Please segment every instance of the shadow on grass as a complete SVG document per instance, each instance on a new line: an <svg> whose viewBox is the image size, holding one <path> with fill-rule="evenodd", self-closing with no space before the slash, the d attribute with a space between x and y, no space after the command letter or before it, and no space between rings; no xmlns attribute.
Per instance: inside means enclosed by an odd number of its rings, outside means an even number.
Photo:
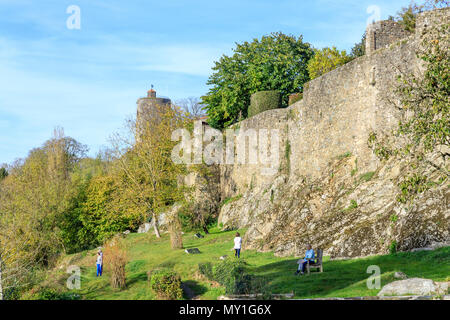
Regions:
<svg viewBox="0 0 450 320"><path fill-rule="evenodd" d="M140 273L135 273L127 277L126 285L129 286L135 283L140 282L146 282L148 279L147 273L145 272L138 272Z"/></svg>
<svg viewBox="0 0 450 320"><path fill-rule="evenodd" d="M196 296L201 295L207 292L208 291L207 287L206 287L198 282L193 280L186 280L188 281L183 281L182 285L183 291L183 295L185 299L192 299Z"/></svg>

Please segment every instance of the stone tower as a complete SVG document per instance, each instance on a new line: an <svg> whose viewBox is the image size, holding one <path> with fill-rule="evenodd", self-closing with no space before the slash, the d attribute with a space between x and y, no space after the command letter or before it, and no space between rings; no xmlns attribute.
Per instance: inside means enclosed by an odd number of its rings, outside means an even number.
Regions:
<svg viewBox="0 0 450 320"><path fill-rule="evenodd" d="M156 96L156 92L152 87L147 93L147 97L139 98L137 101L137 113L136 124L138 128L141 127L143 121L157 118L157 111L161 109L161 107L171 107L171 101L169 98L159 97Z"/></svg>

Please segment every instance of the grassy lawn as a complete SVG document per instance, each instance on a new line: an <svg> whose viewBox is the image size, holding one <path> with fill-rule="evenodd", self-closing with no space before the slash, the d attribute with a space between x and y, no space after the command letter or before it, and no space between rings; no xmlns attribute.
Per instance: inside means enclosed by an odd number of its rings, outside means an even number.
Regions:
<svg viewBox="0 0 450 320"><path fill-rule="evenodd" d="M450 246L432 251L408 252L350 260L330 261L328 257L324 257L324 273L315 272L308 276L294 276L298 258L292 257L276 257L271 253L261 253L254 251L243 251L240 257L248 263L250 273L266 277L272 293L294 293L296 298L332 297L372 296L378 293L378 289L367 289L366 280L371 275L365 272L370 264L379 266L382 274L381 281L382 286L394 280L393 273L400 270L410 277L420 277L432 279L436 281L450 281ZM192 233L183 235L184 248L199 248L202 254L188 255L182 250L172 250L170 246L169 235L165 233L160 240L151 234L131 234L124 240L128 248L129 262L126 267L127 277L127 288L122 291L112 289L109 283L108 272L106 268L103 277L97 278L95 272L95 250L88 251L65 257L67 263L80 266L82 271L81 288L78 292L84 299L156 299L147 280L147 272L157 267L170 267L181 275L183 281L192 289L199 299L214 299L225 293L223 289L198 276L198 263L203 262L219 263L219 256L228 255L230 259L235 259L232 250L235 231L223 232L212 228L211 234L202 239L196 239ZM58 282L64 283L68 276L60 269ZM238 230L243 234L246 230Z"/></svg>

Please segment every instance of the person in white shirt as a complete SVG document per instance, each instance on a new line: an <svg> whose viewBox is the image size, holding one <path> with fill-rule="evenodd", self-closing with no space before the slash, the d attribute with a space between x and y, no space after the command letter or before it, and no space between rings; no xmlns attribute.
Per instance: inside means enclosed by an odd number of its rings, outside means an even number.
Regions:
<svg viewBox="0 0 450 320"><path fill-rule="evenodd" d="M240 254L242 243L242 238L241 238L239 233L237 232L234 239L234 243L235 257L240 258Z"/></svg>
<svg viewBox="0 0 450 320"><path fill-rule="evenodd" d="M103 266L103 254L100 248L97 255L96 265L97 267L97 277L100 276L102 276Z"/></svg>
<svg viewBox="0 0 450 320"><path fill-rule="evenodd" d="M301 271L301 275L305 274L304 273L304 270L307 264L314 264L315 262L315 253L310 244L307 244L306 249L305 257L302 259L297 261L297 262L299 265L295 275L298 275Z"/></svg>

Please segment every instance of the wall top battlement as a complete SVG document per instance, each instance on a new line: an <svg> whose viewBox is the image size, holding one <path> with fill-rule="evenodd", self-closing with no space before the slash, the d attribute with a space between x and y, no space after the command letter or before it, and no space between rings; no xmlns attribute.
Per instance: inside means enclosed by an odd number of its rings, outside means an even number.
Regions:
<svg viewBox="0 0 450 320"><path fill-rule="evenodd" d="M385 48L398 41L409 37L412 33L404 29L402 25L394 21L388 20L384 20L382 21L374 22L367 27L366 34L366 54L369 55L378 49ZM449 16L450 8L443 8L430 11L426 11L419 14L416 19L416 26L415 35L419 37L431 26L439 25L445 23L449 23Z"/></svg>
<svg viewBox="0 0 450 320"><path fill-rule="evenodd" d="M450 8L442 8L431 11L427 11L420 14L419 15L416 20L416 36L419 37L423 36L423 34L427 32L429 28L435 26L445 24L450 24Z"/></svg>
<svg viewBox="0 0 450 320"><path fill-rule="evenodd" d="M366 34L366 54L369 55L378 49L387 47L392 44L411 35L410 32L405 30L402 25L394 21L387 20L385 21L379 21L371 24L367 27Z"/></svg>

